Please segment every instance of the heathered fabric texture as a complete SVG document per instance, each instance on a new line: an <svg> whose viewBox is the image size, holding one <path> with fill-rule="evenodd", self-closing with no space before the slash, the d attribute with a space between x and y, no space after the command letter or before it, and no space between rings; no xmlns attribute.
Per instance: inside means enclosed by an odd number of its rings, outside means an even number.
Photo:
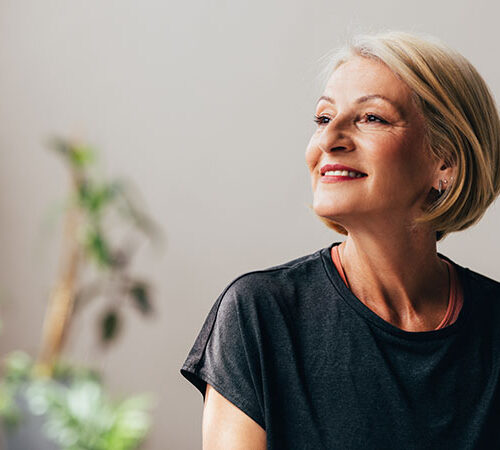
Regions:
<svg viewBox="0 0 500 450"><path fill-rule="evenodd" d="M438 254L454 264L464 290L464 304L457 320L446 328L422 332L409 332L391 325L365 306L344 284L331 259L331 246L314 253L274 267L241 275L228 285L214 304L180 372L204 394L207 382L265 429L268 449L429 449L456 449L500 448L500 409L499 386L500 352L500 283L461 266Z"/></svg>

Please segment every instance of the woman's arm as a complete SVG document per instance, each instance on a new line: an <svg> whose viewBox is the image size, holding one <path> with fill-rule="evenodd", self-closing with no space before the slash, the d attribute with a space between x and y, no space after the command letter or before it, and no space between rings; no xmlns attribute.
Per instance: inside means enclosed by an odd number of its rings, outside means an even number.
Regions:
<svg viewBox="0 0 500 450"><path fill-rule="evenodd" d="M202 437L204 450L226 449L231 450L266 450L266 434L264 429L246 414L215 390L211 385L207 384L203 414Z"/></svg>

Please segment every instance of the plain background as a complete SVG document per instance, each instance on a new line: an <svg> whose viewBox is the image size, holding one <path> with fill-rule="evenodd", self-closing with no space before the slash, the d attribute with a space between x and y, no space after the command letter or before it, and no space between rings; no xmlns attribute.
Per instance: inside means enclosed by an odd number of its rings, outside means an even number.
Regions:
<svg viewBox="0 0 500 450"><path fill-rule="evenodd" d="M241 273L274 265L318 250L343 237L325 228L307 206L311 201L310 181L304 160L305 147L313 130L314 104L322 89L318 76L322 56L354 33L394 29L422 32L437 36L462 53L480 70L497 99L500 94L500 65L498 61L498 5L476 1L367 1L347 2L286 0L277 2L206 0L184 2L142 0L0 1L0 181L1 317L5 325L0 338L0 354L18 348L37 354L44 309L56 273L60 226L49 233L45 225L48 208L61 199L68 183L67 174L61 163L44 145L50 135L79 136L102 150L102 170L109 176L128 176L141 190L147 209L166 232L167 244L163 254L144 246L136 264L136 272L148 277L155 286L156 316L146 321L129 308L123 337L107 352L96 346L95 318L99 308L90 308L74 324L67 351L70 358L103 370L111 390L117 395L148 391L157 394L154 427L144 449L195 449L201 447L202 396L178 372L213 302L228 283ZM498 222L500 210L493 204L479 224L466 231L448 236L438 249L458 263L496 279L500 279Z"/></svg>

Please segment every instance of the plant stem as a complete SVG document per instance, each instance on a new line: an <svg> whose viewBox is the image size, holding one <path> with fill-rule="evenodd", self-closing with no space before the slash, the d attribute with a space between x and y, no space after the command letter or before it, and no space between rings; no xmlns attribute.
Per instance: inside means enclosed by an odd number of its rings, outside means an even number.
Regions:
<svg viewBox="0 0 500 450"><path fill-rule="evenodd" d="M78 232L81 213L77 204L69 208L65 216L63 241L60 262L61 262L58 280L51 293L48 307L46 311L43 328L42 342L36 365L37 372L41 375L52 376L54 365L62 350L69 327L73 310L78 269L80 261L80 247L78 241ZM73 173L73 183L77 186L77 175Z"/></svg>

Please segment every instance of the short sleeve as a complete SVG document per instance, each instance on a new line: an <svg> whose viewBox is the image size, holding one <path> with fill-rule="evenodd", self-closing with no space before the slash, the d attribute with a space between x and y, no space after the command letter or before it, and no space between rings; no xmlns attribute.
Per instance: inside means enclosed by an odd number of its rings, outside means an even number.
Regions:
<svg viewBox="0 0 500 450"><path fill-rule="evenodd" d="M211 309L180 371L182 375L200 391L204 398L207 383L211 385L222 395L265 429L265 423L263 409L262 379L259 354L260 347L258 325L258 316L253 307L253 297L250 284L240 278L232 282L219 297Z"/></svg>

